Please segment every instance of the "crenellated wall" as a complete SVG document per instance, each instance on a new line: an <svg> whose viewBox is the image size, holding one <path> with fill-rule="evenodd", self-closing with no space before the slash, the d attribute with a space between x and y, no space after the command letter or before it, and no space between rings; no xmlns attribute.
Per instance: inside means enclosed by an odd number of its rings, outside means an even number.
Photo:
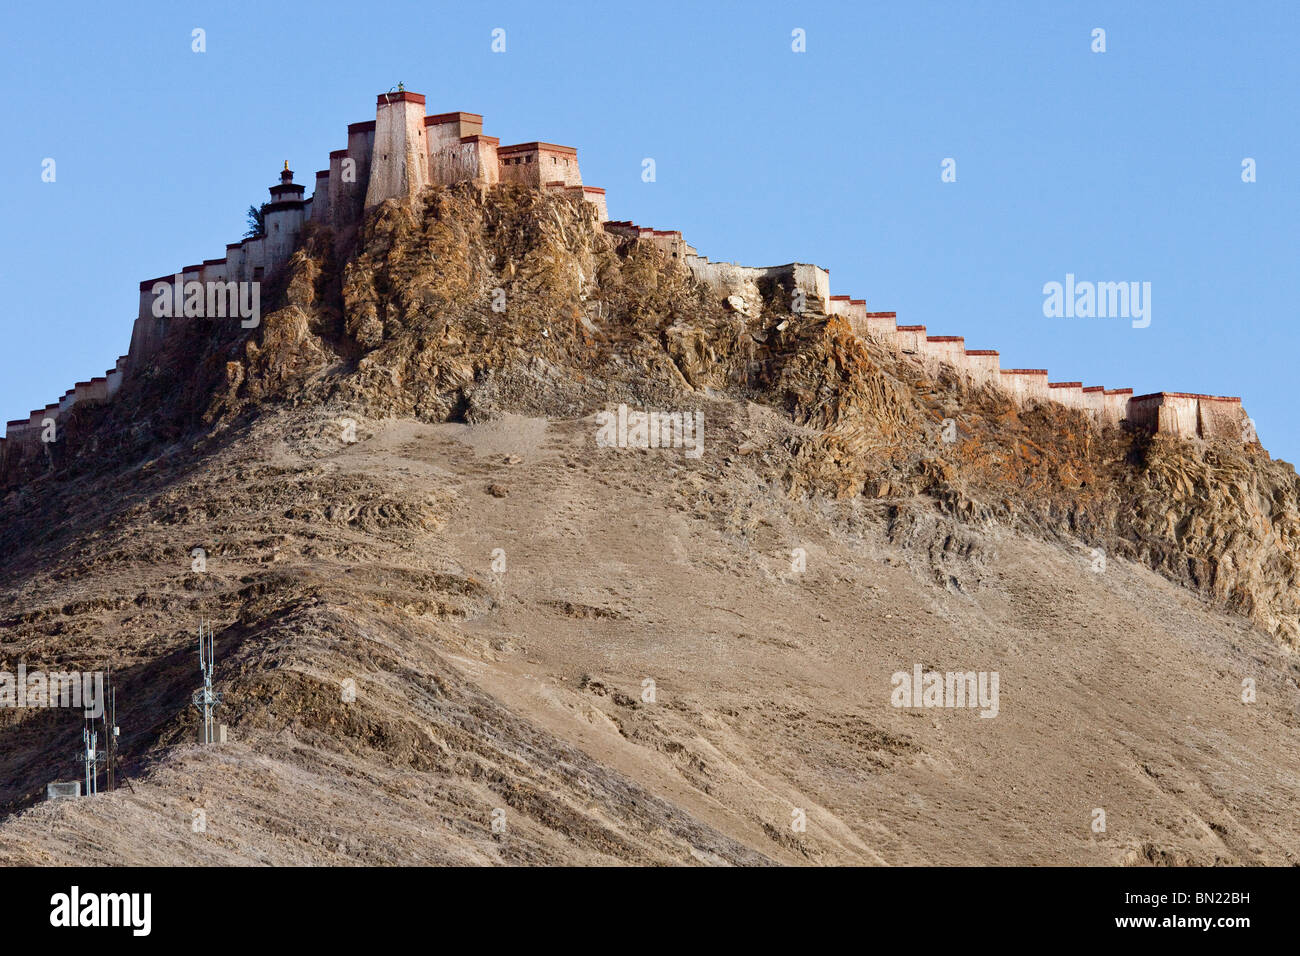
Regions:
<svg viewBox="0 0 1300 956"><path fill-rule="evenodd" d="M924 325L898 326L895 312L867 312L865 300L830 294L829 270L803 262L761 268L710 260L685 241L680 231L647 229L627 221L609 222L604 189L583 185L575 148L537 141L501 146L498 138L483 134L483 116L459 111L425 116L425 97L400 90L378 96L375 120L347 125L347 148L330 152L328 168L315 172L313 196L306 200L287 163L265 209L264 234L227 245L224 255L139 284L139 306L128 352L103 376L77 383L57 402L8 423L0 445L0 468L38 443L46 418L57 419L77 404L110 401L133 372L146 366L162 344L172 318L154 313L158 298L171 296L172 315L179 315L176 284L200 283L209 304L236 284L263 281L292 256L307 221L342 230L360 223L367 208L390 198L414 196L425 184L447 185L467 181L487 187L506 182L544 189L590 204L608 233L651 243L736 307L756 315L765 299L779 298L793 313L810 312L841 316L856 334L914 358L930 371L949 366L978 386L997 387L1019 401L1054 401L1109 424L1124 422L1184 436L1238 438L1246 418L1239 398L1168 392L1132 397L1132 389L1111 389L1074 382L1049 383L1046 369L1001 369L998 351L967 349L961 336L929 336Z"/></svg>
<svg viewBox="0 0 1300 956"><path fill-rule="evenodd" d="M971 379L978 384L1001 387L1000 354L994 350L966 350L965 355L966 369Z"/></svg>
<svg viewBox="0 0 1300 956"><path fill-rule="evenodd" d="M1125 421L1154 430L1186 437L1241 439L1249 430L1243 428L1246 417L1239 398L1164 392L1132 398L1132 389L1106 389L1102 386L1084 386L1082 382L1049 382L1046 369L1000 369L1000 354L994 350L967 350L962 336L932 336L924 325L898 325L896 312L866 312L865 301L829 292L829 271L813 265L795 265L763 269L731 263L713 263L691 251L686 264L697 280L712 287L722 298L757 296L760 280L785 270L802 269L794 286L808 290L808 307L846 320L854 333L909 356L932 372L942 365L955 369L975 385L996 387L1020 402L1049 401L1082 411L1096 422L1115 425ZM606 231L663 246L662 235L683 243L678 232L668 233L623 222L606 222Z"/></svg>
<svg viewBox="0 0 1300 956"><path fill-rule="evenodd" d="M182 316L188 283L201 284L206 315L220 317L223 311L209 307L229 302L230 284L256 283L268 278L294 254L306 221L342 230L360 223L366 209L389 198L414 196L424 185L472 181L488 188L502 181L549 188L593 207L600 223L608 220L605 189L583 185L575 148L538 141L501 147L498 137L483 135L483 116L459 111L426 116L424 96L402 90L377 96L375 120L348 124L346 148L330 152L328 168L315 172L313 197L304 199L304 187L295 184L286 162L279 184L270 187L271 201L264 208L264 234L226 245L225 256L139 283L139 302L128 351L105 376L76 384L56 403L32 412L28 418L9 422L0 447L0 463L38 441L44 418L57 417L78 402L110 400L133 371L146 367L163 343L173 316ZM656 243L680 259L695 255L695 250L683 242L680 232L651 232Z"/></svg>

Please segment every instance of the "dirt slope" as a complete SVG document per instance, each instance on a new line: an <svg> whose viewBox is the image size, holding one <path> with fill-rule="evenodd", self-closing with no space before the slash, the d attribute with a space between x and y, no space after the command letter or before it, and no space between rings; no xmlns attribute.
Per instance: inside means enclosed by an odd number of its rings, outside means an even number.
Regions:
<svg viewBox="0 0 1300 956"><path fill-rule="evenodd" d="M357 236L313 235L278 288L280 307L248 341L229 329L178 325L158 362L104 408L77 408L53 460L10 463L0 513L0 667L116 668L128 789L77 803L36 803L48 779L76 778L80 722L64 711L0 711L0 862L253 863L1296 863L1298 852L1297 498L1294 470L1258 449L1206 446L1093 427L1064 408L1019 408L858 341L836 319L783 312L777 288L756 320L729 313L648 248L603 236L578 204L517 189L484 194L434 189L412 208L387 203ZM596 447L596 412L616 404L705 413L705 454ZM998 671L999 712L891 707L891 674L917 666L942 671ZM194 634L200 614L214 621L227 746L196 746ZM937 441L943 417L960 423L958 443ZM498 286L510 297L505 315L487 305ZM194 547L207 550L207 571L190 570Z"/></svg>

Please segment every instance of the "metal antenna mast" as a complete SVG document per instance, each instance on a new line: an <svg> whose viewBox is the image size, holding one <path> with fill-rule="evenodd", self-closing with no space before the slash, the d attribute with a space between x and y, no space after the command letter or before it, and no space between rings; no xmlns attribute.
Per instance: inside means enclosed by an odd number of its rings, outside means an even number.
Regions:
<svg viewBox="0 0 1300 956"><path fill-rule="evenodd" d="M83 755L85 767L85 795L89 796L98 793L98 765L104 758L97 750L97 743L98 733L92 729L94 721L90 721L87 726L83 728Z"/></svg>
<svg viewBox="0 0 1300 956"><path fill-rule="evenodd" d="M192 698L194 706L201 712L203 721L202 736L202 743L213 743L212 714L213 709L220 704L221 696L219 692L213 690L212 681L214 666L214 640L211 625L201 620L199 628L199 653L201 669L204 677L204 685L202 689L195 691Z"/></svg>

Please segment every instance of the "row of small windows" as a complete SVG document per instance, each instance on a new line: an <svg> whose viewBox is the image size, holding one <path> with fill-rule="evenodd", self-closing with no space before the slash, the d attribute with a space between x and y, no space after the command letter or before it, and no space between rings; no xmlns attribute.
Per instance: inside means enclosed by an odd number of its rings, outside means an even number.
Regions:
<svg viewBox="0 0 1300 956"><path fill-rule="evenodd" d="M504 161L505 165L514 165L531 163L534 161L534 157L530 155L526 155L521 157L507 157ZM557 157L551 157L553 165L558 165L561 160ZM569 166L569 161L566 157L562 162L565 167Z"/></svg>

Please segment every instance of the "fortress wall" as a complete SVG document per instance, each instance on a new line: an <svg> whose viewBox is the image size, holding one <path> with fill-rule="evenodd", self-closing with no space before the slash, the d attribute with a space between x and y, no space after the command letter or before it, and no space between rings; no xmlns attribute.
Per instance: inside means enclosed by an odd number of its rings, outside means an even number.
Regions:
<svg viewBox="0 0 1300 956"><path fill-rule="evenodd" d="M576 149L561 145L537 142L508 145L497 149L499 182L539 187L546 183L560 181L569 186L582 185Z"/></svg>
<svg viewBox="0 0 1300 956"><path fill-rule="evenodd" d="M264 244L265 272L269 272L285 262L292 256L306 218L306 210L300 206L296 208L286 208L275 210L268 210L265 217L266 233L262 240Z"/></svg>
<svg viewBox="0 0 1300 956"><path fill-rule="evenodd" d="M608 214L606 202L606 190L598 187L583 186L583 199L596 207L597 221L602 222L608 221Z"/></svg>
<svg viewBox="0 0 1300 956"><path fill-rule="evenodd" d="M37 409L30 412L28 421L29 431L33 431L39 433L44 427L45 419L51 419L57 422L59 410L58 403L53 403L41 409Z"/></svg>
<svg viewBox="0 0 1300 956"><path fill-rule="evenodd" d="M736 294L749 303L759 303L762 299L758 283L765 277L761 269L723 262L713 263L704 257L688 256L685 261L688 268L697 280L710 286L722 299Z"/></svg>
<svg viewBox="0 0 1300 956"><path fill-rule="evenodd" d="M243 281L243 263L244 259L242 243L234 243L226 245L227 276L230 281Z"/></svg>
<svg viewBox="0 0 1300 956"><path fill-rule="evenodd" d="M352 220L348 192L342 180L344 173L344 160L348 158L348 150L333 150L329 155L329 211L328 224L340 229L348 225Z"/></svg>
<svg viewBox="0 0 1300 956"><path fill-rule="evenodd" d="M779 297L782 308L792 308L794 293L801 292L805 295L805 310L829 314L829 272L813 265L797 263L768 267L748 267L734 263L712 262L706 257L700 256L674 232L659 233L625 222L605 222L605 230L618 235L662 241L664 236L670 236L668 249L681 248L683 261L696 280L713 288L720 296L739 295L748 302L762 301L764 287L770 295Z"/></svg>
<svg viewBox="0 0 1300 956"><path fill-rule="evenodd" d="M21 419L8 421L5 428L6 453L13 458L17 458L25 441L29 427L28 419Z"/></svg>
<svg viewBox="0 0 1300 956"><path fill-rule="evenodd" d="M1161 396L1157 394L1132 397L1128 401L1127 410L1128 420L1136 425L1153 431L1156 430Z"/></svg>
<svg viewBox="0 0 1300 956"><path fill-rule="evenodd" d="M1199 396L1198 403L1199 429L1204 438L1222 438L1232 440L1243 440L1243 427L1246 416L1239 397Z"/></svg>
<svg viewBox="0 0 1300 956"><path fill-rule="evenodd" d="M487 185L506 182L546 188L592 204L606 231L649 241L666 254L683 261L694 277L725 296L740 295L748 302L775 297L804 293L806 310L845 317L853 331L920 358L930 368L940 361L965 372L971 381L1001 387L1019 401L1051 399L1113 424L1126 420L1167 433L1240 439L1245 415L1239 398L1164 392L1133 398L1131 389L1083 388L1081 383L1048 383L1045 369L1001 369L997 350L966 350L961 336L927 336L925 326L898 326L896 312L867 312L865 300L829 294L829 271L803 262L762 268L711 262L685 241L680 231L646 229L627 222L609 222L605 189L583 186L575 148L538 141L501 147L498 138L482 135L482 115L460 112L424 116L424 96L403 92L378 96L375 121L348 125L347 149L330 152L329 169L317 171L311 199L284 199L285 194L301 196L302 188L279 192L280 200L267 210L268 235L227 245L226 257L183 268L179 281L207 283L257 281L290 257L307 219L340 227L356 223L366 207L391 196L411 196L427 183L475 182ZM130 348L104 376L77 383L56 402L7 425L0 458L13 456L24 440L38 441L44 418L57 416L81 402L109 400L119 390L129 370L149 361L164 339L168 319L152 316L155 283L173 283L173 274L141 283L138 314L132 329Z"/></svg>
<svg viewBox="0 0 1300 956"><path fill-rule="evenodd" d="M1001 387L1000 364L1000 356L997 351L989 350L966 350L965 355L965 365L969 378L976 383Z"/></svg>
<svg viewBox="0 0 1300 956"><path fill-rule="evenodd" d="M538 187L542 184L542 175L540 169L538 143L516 144L498 148L499 182ZM555 179L560 177L548 176L547 179Z"/></svg>
<svg viewBox="0 0 1300 956"><path fill-rule="evenodd" d="M1104 413L1104 388L1100 386L1089 386L1082 389L1083 408L1097 421L1102 420Z"/></svg>
<svg viewBox="0 0 1300 956"><path fill-rule="evenodd" d="M196 264L183 267L182 274L182 296L181 301L183 310L185 302L188 297L190 283L201 283L202 268L202 264ZM173 317L178 314L174 310Z"/></svg>
<svg viewBox="0 0 1300 956"><path fill-rule="evenodd" d="M330 169L316 171L314 188L311 201L310 220L326 225L330 223Z"/></svg>
<svg viewBox="0 0 1300 956"><path fill-rule="evenodd" d="M171 283L173 276L168 276L143 281L139 283L139 301L137 319L152 318L152 308L155 297L153 290L156 283L161 282Z"/></svg>
<svg viewBox="0 0 1300 956"><path fill-rule="evenodd" d="M140 283L140 300L139 313L133 325L128 353L133 367L138 367L138 363L147 361L157 350L161 344L167 321L165 317L156 317L153 313L155 298L153 288L161 282L167 287L159 292L159 296L171 296L176 278L174 274L144 281Z"/></svg>
<svg viewBox="0 0 1300 956"><path fill-rule="evenodd" d="M782 309L791 309L794 305L795 293L802 293L804 298L804 311L819 312L830 315L829 272L814 265L799 263L790 263L784 265L765 267L755 270L766 286L779 286L780 292L772 291L780 300L779 304Z"/></svg>
<svg viewBox="0 0 1300 956"><path fill-rule="evenodd" d="M108 400L107 379L101 376L86 382L79 382L74 386L73 395L73 400L70 405L79 403L92 402L100 402Z"/></svg>
<svg viewBox="0 0 1300 956"><path fill-rule="evenodd" d="M490 185L497 182L496 138L478 136L441 147L430 155L430 181L443 186L463 181L472 181Z"/></svg>
<svg viewBox="0 0 1300 956"><path fill-rule="evenodd" d="M127 361L127 356L120 356L117 361L114 368L106 371L106 392L109 399L113 398L120 387L124 377Z"/></svg>
<svg viewBox="0 0 1300 956"><path fill-rule="evenodd" d="M162 340L165 319L141 316L134 320L128 352L131 370L137 369L147 362L157 350Z"/></svg>
<svg viewBox="0 0 1300 956"><path fill-rule="evenodd" d="M1133 391L1130 387L1122 389L1106 389L1103 393L1103 421L1109 424L1117 424L1130 418L1129 405Z"/></svg>
<svg viewBox="0 0 1300 956"><path fill-rule="evenodd" d="M1009 369L1000 371L1002 387L1020 401L1033 400L1044 401L1049 400L1048 374L1046 369Z"/></svg>
<svg viewBox="0 0 1300 956"><path fill-rule="evenodd" d="M689 255L695 255L694 248L685 243L680 231L667 231L653 230L650 239L656 248L670 258L683 260ZM585 187L565 187L571 190L582 191Z"/></svg>
<svg viewBox="0 0 1300 956"><path fill-rule="evenodd" d="M866 313L865 320L867 335L885 342L892 342L896 326L896 312L876 312L874 313Z"/></svg>
<svg viewBox="0 0 1300 956"><path fill-rule="evenodd" d="M956 336L926 336L920 343L927 368L934 369L937 363L945 363L957 369L962 370L966 367L964 338Z"/></svg>
<svg viewBox="0 0 1300 956"><path fill-rule="evenodd" d="M242 281L260 281L269 270L266 252L266 245L264 237L246 239L241 245L243 254Z"/></svg>
<svg viewBox="0 0 1300 956"><path fill-rule="evenodd" d="M205 260L201 272L201 280L205 285L209 282L222 282L229 281L229 265L226 258L221 259Z"/></svg>
<svg viewBox="0 0 1300 956"><path fill-rule="evenodd" d="M1129 403L1129 420L1142 427L1164 433L1188 437L1221 438L1237 441L1242 439L1245 414L1239 398L1182 393L1162 392L1132 398Z"/></svg>
<svg viewBox="0 0 1300 956"><path fill-rule="evenodd" d="M364 201L365 208L371 208L390 198L408 199L416 195L429 181L429 152L425 135L425 99L423 95L403 91L379 94L370 174Z"/></svg>
<svg viewBox="0 0 1300 956"><path fill-rule="evenodd" d="M897 326L894 333L893 342L894 347L902 352L924 356L924 344L926 337L926 326L920 325L918 326Z"/></svg>
<svg viewBox="0 0 1300 956"><path fill-rule="evenodd" d="M829 296L829 271L813 264L793 263L787 266L776 268L791 269L795 289L804 292L808 300L807 304L811 308L825 309Z"/></svg>
<svg viewBox="0 0 1300 956"><path fill-rule="evenodd" d="M851 326L859 335L864 334L867 326L865 300L860 300L850 299L847 316Z"/></svg>
<svg viewBox="0 0 1300 956"><path fill-rule="evenodd" d="M483 127L483 115L459 111L426 116L424 121L427 141L430 158L436 152L444 148L458 145L467 138L481 135Z"/></svg>
<svg viewBox="0 0 1300 956"><path fill-rule="evenodd" d="M477 150L478 172L474 180L488 186L493 186L499 184L499 162L498 158L499 138L477 134L468 137L466 141L473 144Z"/></svg>
<svg viewBox="0 0 1300 956"><path fill-rule="evenodd" d="M344 156L339 159L339 181L335 199L331 200L331 212L337 226L344 227L361 220L370 176L371 160L375 140L376 120L368 122L349 124L347 146ZM333 179L334 158L331 153L331 178Z"/></svg>
<svg viewBox="0 0 1300 956"><path fill-rule="evenodd" d="M1052 400L1071 408L1083 409L1085 407L1082 389L1082 382L1063 382L1061 383L1049 383L1049 396Z"/></svg>
<svg viewBox="0 0 1300 956"><path fill-rule="evenodd" d="M1171 393L1160 392L1135 397L1130 400L1129 407L1130 420L1142 427L1159 432L1193 438L1198 434L1199 418L1199 404L1197 396L1186 393Z"/></svg>
<svg viewBox="0 0 1300 956"><path fill-rule="evenodd" d="M1157 431L1188 437L1192 437L1198 435L1199 419L1199 402L1195 396L1172 393L1164 393L1164 397L1159 407L1157 425Z"/></svg>
<svg viewBox="0 0 1300 956"><path fill-rule="evenodd" d="M544 180L562 179L567 186L582 186L582 181L578 161L576 148L549 144L540 144L539 159L539 172Z"/></svg>

